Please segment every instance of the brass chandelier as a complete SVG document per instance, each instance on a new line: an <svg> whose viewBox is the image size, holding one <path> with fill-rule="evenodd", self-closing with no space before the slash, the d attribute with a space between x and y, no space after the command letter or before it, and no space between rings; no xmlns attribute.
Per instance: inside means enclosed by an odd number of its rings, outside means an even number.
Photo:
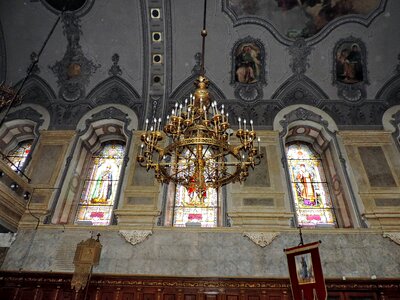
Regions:
<svg viewBox="0 0 400 300"><path fill-rule="evenodd" d="M162 129L161 118L152 121L146 120L145 132L141 136L142 143L137 159L141 166L148 170L153 169L157 180L162 183L173 183L184 186L191 198L196 197L201 201L207 196L207 188L218 188L231 182L243 182L249 174L249 168L253 168L260 163L262 156L260 149L260 138L257 139L252 120L248 123L245 119L238 118L239 127L235 134L239 141L231 141L232 130L228 120L229 114L225 112L224 105L218 106L217 101L211 101L208 89L209 81L204 75L204 49L207 32L205 28L206 12L206 0L204 4L204 17L202 34L202 53L201 72L195 83L196 88L194 94L182 103L176 103L171 115L166 117L166 123ZM161 143L166 135L168 138L169 144L164 147Z"/></svg>

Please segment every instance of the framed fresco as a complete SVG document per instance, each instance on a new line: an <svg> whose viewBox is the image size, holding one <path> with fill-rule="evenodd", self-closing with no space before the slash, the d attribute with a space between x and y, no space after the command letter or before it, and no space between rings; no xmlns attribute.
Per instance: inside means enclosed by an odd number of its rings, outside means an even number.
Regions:
<svg viewBox="0 0 400 300"><path fill-rule="evenodd" d="M261 86L266 84L265 65L265 53L264 46L260 40L257 40L249 36L236 42L232 50L232 55L231 53L232 61L231 82L235 87L235 95L242 100L252 100L259 99L262 95L262 91Z"/></svg>
<svg viewBox="0 0 400 300"><path fill-rule="evenodd" d="M223 8L236 24L250 23L263 25L275 35L277 33L286 40L288 39L309 38L316 36L327 27L333 28L332 24L342 24L346 22L352 22L356 18L363 24L367 26L375 16L384 11L386 0L291 0L223 0Z"/></svg>
<svg viewBox="0 0 400 300"><path fill-rule="evenodd" d="M366 97L365 86L368 82L367 62L366 58L367 54L364 43L359 39L350 36L349 38L343 39L336 43L333 52L333 84L338 87L338 95L346 100L354 102L358 101Z"/></svg>

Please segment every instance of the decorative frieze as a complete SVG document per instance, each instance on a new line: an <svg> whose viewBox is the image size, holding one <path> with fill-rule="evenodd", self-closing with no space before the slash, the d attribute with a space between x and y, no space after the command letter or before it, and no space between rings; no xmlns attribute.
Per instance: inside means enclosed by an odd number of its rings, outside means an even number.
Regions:
<svg viewBox="0 0 400 300"><path fill-rule="evenodd" d="M152 234L152 231L150 230L120 230L119 233L122 237L124 237L127 242L133 245L139 244L140 243L144 241L148 236Z"/></svg>
<svg viewBox="0 0 400 300"><path fill-rule="evenodd" d="M250 240L261 247L265 247L271 243L278 235L279 237L279 233L275 232L245 232L244 231L243 236L247 236Z"/></svg>
<svg viewBox="0 0 400 300"><path fill-rule="evenodd" d="M390 239L397 244L400 245L400 232L384 232L382 236Z"/></svg>

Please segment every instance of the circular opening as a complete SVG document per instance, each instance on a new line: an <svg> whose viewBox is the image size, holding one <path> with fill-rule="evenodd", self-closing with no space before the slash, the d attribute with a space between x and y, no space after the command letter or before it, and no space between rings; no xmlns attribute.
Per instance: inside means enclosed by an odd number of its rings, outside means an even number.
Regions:
<svg viewBox="0 0 400 300"><path fill-rule="evenodd" d="M153 40L155 41L159 41L161 38L161 34L159 33L154 33L153 36Z"/></svg>
<svg viewBox="0 0 400 300"><path fill-rule="evenodd" d="M159 10L157 9L152 9L151 12L152 17L155 18L159 18L160 14Z"/></svg>
<svg viewBox="0 0 400 300"><path fill-rule="evenodd" d="M153 60L154 62L159 63L161 60L161 55L154 55Z"/></svg>
<svg viewBox="0 0 400 300"><path fill-rule="evenodd" d="M65 9L67 11L74 11L78 10L82 8L86 2L86 0L45 0L50 6L59 11L61 11Z"/></svg>
<svg viewBox="0 0 400 300"><path fill-rule="evenodd" d="M161 77L159 76L155 76L154 75L153 80L155 83L159 83L161 81Z"/></svg>

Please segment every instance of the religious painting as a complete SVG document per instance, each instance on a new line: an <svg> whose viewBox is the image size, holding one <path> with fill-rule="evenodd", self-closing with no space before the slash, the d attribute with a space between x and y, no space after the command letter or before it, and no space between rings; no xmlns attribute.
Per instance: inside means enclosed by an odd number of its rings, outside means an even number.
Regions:
<svg viewBox="0 0 400 300"><path fill-rule="evenodd" d="M291 184L292 182L292 192L298 225L309 227L323 226L336 227L336 220L326 178L322 163L321 157L306 143L297 143L287 146L287 155Z"/></svg>
<svg viewBox="0 0 400 300"><path fill-rule="evenodd" d="M381 0L225 0L228 8L236 18L249 17L253 17L267 21L283 35L289 38L306 38L311 37L320 31L331 22L346 15L359 16L365 19L380 7Z"/></svg>
<svg viewBox="0 0 400 300"><path fill-rule="evenodd" d="M235 86L235 96L240 99L247 101L252 101L262 98L262 87L266 82L266 77L265 64L266 56L263 43L259 39L255 39L249 36L237 41L232 48L231 57L232 63L231 80L231 84Z"/></svg>
<svg viewBox="0 0 400 300"><path fill-rule="evenodd" d="M319 251L319 247L320 241L307 244L302 243L298 246L290 248L284 249L287 257L288 267L293 299L295 300L314 299L326 299L327 295L326 285L325 284Z"/></svg>
<svg viewBox="0 0 400 300"><path fill-rule="evenodd" d="M91 222L92 225L109 225L111 218L122 165L125 149L124 145L112 143L103 145L103 146L99 152L93 155L89 168L82 193L77 215L76 222Z"/></svg>
<svg viewBox="0 0 400 300"><path fill-rule="evenodd" d="M297 277L299 284L315 283L315 279L312 262L310 253L305 253L307 254L300 255L296 255L295 258L296 271Z"/></svg>
<svg viewBox="0 0 400 300"><path fill-rule="evenodd" d="M364 79L364 69L365 67L363 54L360 46L357 42L342 42L337 48L336 52L336 81L347 84L352 84L362 82Z"/></svg>
<svg viewBox="0 0 400 300"><path fill-rule="evenodd" d="M235 82L248 84L259 82L262 68L260 53L260 47L253 42L246 42L241 44L236 48L235 57Z"/></svg>

